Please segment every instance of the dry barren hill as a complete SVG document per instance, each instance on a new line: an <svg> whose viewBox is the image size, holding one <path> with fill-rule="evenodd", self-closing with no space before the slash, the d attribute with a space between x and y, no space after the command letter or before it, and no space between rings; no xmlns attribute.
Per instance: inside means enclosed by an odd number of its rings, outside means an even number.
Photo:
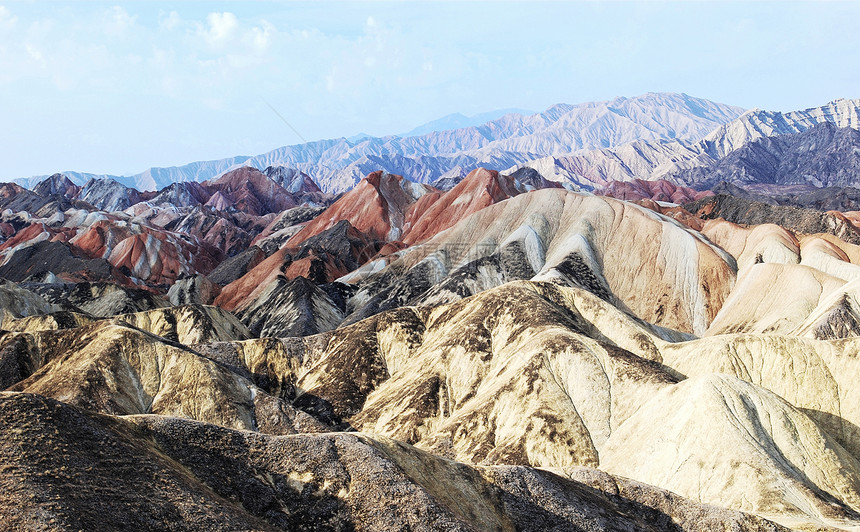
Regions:
<svg viewBox="0 0 860 532"><path fill-rule="evenodd" d="M0 525L10 530L558 530L811 531L860 529L860 214L820 209L851 206L855 134L857 102L847 100L799 113L748 112L697 142L693 141L741 112L676 95L651 96L588 106L558 106L533 117L510 115L481 127L416 137L320 143L285 151L285 156L338 158L326 187L292 167L238 168L210 181L174 183L157 191L138 191L106 179L77 184L58 174L29 189L0 183L0 456ZM546 160L509 174L474 167L475 158L507 161L509 149L554 150L561 144L604 148ZM709 191L656 180L611 181L609 169L644 178L695 166L732 180ZM406 177L376 170L340 197L325 194L381 160L395 147ZM604 185L603 196L562 188L544 169ZM797 182L798 172L834 171L838 194ZM429 142L445 141L452 151L415 161ZM443 159L457 167L441 176L425 172Z"/></svg>
<svg viewBox="0 0 860 532"><path fill-rule="evenodd" d="M386 438L355 433L306 434L272 437L174 418L157 416L111 417L88 412L37 395L7 392L0 394L0 455L2 459L0 515L5 525L14 529L168 528L175 530L226 529L269 530L536 530L558 529L599 530L700 530L702 526L747 531L779 531L785 529L754 516L697 503L658 489L588 468L556 473L524 467L477 467L453 462Z"/></svg>
<svg viewBox="0 0 860 532"><path fill-rule="evenodd" d="M506 284L445 306L395 309L315 337L242 340L243 330L229 314L191 306L180 312L150 311L63 328L27 317L0 341L5 382L4 413L26 407L44 413L34 418L7 413L7 438L46 430L49 440L32 435L45 448L57 444L74 468L41 469L28 462L42 450L18 456L7 451L7 516L20 497L61 497L46 507L69 528L94 518L92 503L67 495L74 478L91 478L108 509L124 500L110 468L127 472L130 459L111 454L126 448L159 481L124 473L149 496L134 503L135 520L167 510L163 497L175 500L187 493L214 492L232 502L215 514L195 506L212 504L210 495L193 497L169 512L186 527L241 518L269 527L287 527L300 517L333 529L350 522L381 530L379 514L405 527L468 526L529 529L589 523L601 530L618 526L696 529L730 525L752 530L775 530L777 526L721 508L751 513L786 525L847 526L860 521L860 444L857 374L860 346L855 340L818 340L781 335L735 335L676 342L667 331L638 320L588 291L541 281ZM96 475L80 447L88 437L107 457L96 466L105 476ZM41 514L16 512L18 523L38 523ZM398 500L394 514L380 513L379 500ZM385 479L375 492L361 482L363 477ZM90 433L69 433L68 421ZM188 325L198 334L184 337Z"/></svg>

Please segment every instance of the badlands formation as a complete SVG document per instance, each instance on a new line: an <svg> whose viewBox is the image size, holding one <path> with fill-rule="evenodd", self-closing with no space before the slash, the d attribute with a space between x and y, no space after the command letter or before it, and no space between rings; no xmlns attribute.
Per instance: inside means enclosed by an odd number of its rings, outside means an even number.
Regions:
<svg viewBox="0 0 860 532"><path fill-rule="evenodd" d="M343 194L331 194L359 167L377 163L379 139L344 147L340 169L357 164L323 187L295 166L239 167L199 183L191 179L143 192L104 178L78 183L59 173L26 188L0 184L0 521L7 530L659 530L700 531L860 530L860 203L856 101L844 100L798 113L746 112L681 96L649 96L581 106L559 106L534 117L508 116L469 130L385 140L409 158L434 141L437 155L474 163L479 152L505 163L566 141L573 148L603 146L501 171L484 168L403 176L374 170ZM632 175L612 180L612 164ZM335 158L336 142L318 155Z"/></svg>

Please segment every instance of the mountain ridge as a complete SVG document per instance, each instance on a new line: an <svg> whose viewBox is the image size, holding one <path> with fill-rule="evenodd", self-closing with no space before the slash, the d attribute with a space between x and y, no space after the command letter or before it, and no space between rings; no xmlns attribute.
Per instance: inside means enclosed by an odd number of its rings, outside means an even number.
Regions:
<svg viewBox="0 0 860 532"><path fill-rule="evenodd" d="M458 168L482 166L499 170L545 155L569 153L578 149L613 146L641 138L651 139L700 138L719 125L740 115L743 109L675 93L648 93L640 96L579 104L555 104L543 112L528 116L509 114L481 125L411 137L388 136L364 138L353 143L344 138L321 140L298 145L284 146L257 156L238 156L163 168L153 167L133 176L105 176L142 191L161 188L173 182L210 180L238 166L253 166L261 170L268 166L289 166L308 173L325 192L344 192L369 172L379 169L408 176L422 182L431 182ZM62 172L78 185L96 175L77 172ZM350 165L361 164L365 157L377 166L371 169L349 170ZM45 176L14 180L26 186L33 186ZM385 158L402 158L398 166L391 166ZM410 171L410 166L423 169L417 172Z"/></svg>

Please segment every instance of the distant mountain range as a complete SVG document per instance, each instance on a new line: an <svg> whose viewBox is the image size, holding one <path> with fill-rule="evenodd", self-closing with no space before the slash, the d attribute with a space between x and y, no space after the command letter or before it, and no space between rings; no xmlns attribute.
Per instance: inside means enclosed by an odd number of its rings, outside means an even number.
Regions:
<svg viewBox="0 0 860 532"><path fill-rule="evenodd" d="M579 150L613 147L640 140L655 141L687 140L693 142L740 115L743 109L681 94L665 93L649 93L641 96L575 105L557 104L541 113L530 115L511 113L479 125L412 136L368 137L352 142L344 138L319 141L284 147L254 157L240 156L217 160L196 162L177 167L153 168L132 176L109 176L72 172L63 172L76 184L83 184L91 178L110 177L137 190L156 190L175 182L208 180L241 166L251 166L261 169L271 166L293 167L310 175L324 192L341 192L349 189L368 173L379 170L401 174L419 182L432 182L442 177L461 177L478 166L499 170L523 164L541 157L566 155ZM17 180L20 185L30 187L43 180L45 175ZM444 120L453 123L457 120L447 116ZM432 122L427 128L437 128Z"/></svg>
<svg viewBox="0 0 860 532"><path fill-rule="evenodd" d="M819 107L788 113L771 112L757 109L751 110L720 126L700 139L693 142L683 139L669 141L659 140L655 141L639 140L610 148L585 151L565 156L540 158L522 165L535 169L546 178L589 190L603 186L613 181L672 179L687 169L713 166L718 160L752 142L769 137L801 133L820 123L831 123L840 128L860 129L860 99L840 99ZM693 184L687 177L681 177L678 182L687 185ZM699 172L696 179L708 179ZM514 171L522 166L515 166L507 171Z"/></svg>
<svg viewBox="0 0 860 532"><path fill-rule="evenodd" d="M466 116L460 113L454 113L441 118L421 125L408 132L398 135L401 137L408 137L424 135L429 133L480 126L486 123L503 117L508 114L517 114L522 116L526 116L535 114L534 112L522 109L511 108L509 109L502 109L478 114L471 116ZM368 137L368 135L363 135L363 137Z"/></svg>
<svg viewBox="0 0 860 532"><path fill-rule="evenodd" d="M166 168L152 168L133 176L111 176L63 172L74 184L83 186L91 179L110 178L139 191L159 190L175 182L205 182L244 165L256 168L281 167L308 174L325 193L341 193L354 187L364 176L377 171L394 173L420 183L436 183L447 189L478 166L511 174L526 170L575 190L595 191L616 182L667 180L679 185L707 188L722 180L745 186L777 183L844 187L857 186L858 135L850 133L860 128L860 100L842 99L807 110L782 113L755 109L748 111L682 94L650 93L636 97L574 105L558 104L541 113L528 115L507 109L470 117L455 113L400 136L339 138L283 147L254 157L242 156ZM15 181L29 189L44 179L44 175ZM821 124L831 124L835 127L792 140ZM827 142L827 150L817 149L815 155L788 152L806 151ZM503 115L477 125L468 125L499 114ZM837 165L839 175L826 173Z"/></svg>
<svg viewBox="0 0 860 532"><path fill-rule="evenodd" d="M763 137L746 143L710 165L683 170L671 176L672 181L695 184L701 187L709 187L723 181L740 185L808 185L816 187L845 187L858 185L857 179L860 174L860 131L849 127L840 127L827 120L799 133Z"/></svg>

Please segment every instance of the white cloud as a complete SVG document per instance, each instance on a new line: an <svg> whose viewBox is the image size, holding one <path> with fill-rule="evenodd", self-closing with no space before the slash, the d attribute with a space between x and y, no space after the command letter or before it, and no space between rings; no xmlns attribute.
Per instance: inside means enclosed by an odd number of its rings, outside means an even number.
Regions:
<svg viewBox="0 0 860 532"><path fill-rule="evenodd" d="M172 31L178 27L181 22L181 19L179 15L176 11L172 11L165 16L162 12L159 17L159 27L167 31Z"/></svg>
<svg viewBox="0 0 860 532"><path fill-rule="evenodd" d="M25 43L24 45L27 55L36 63L40 66L44 66L45 64L44 56L36 47L29 43Z"/></svg>
<svg viewBox="0 0 860 532"><path fill-rule="evenodd" d="M135 23L136 17L131 15L124 9L118 6L115 6L106 13L104 29L105 33L110 36L124 36Z"/></svg>
<svg viewBox="0 0 860 532"><path fill-rule="evenodd" d="M0 28L3 28L7 30L11 29L15 27L17 23L17 17L10 12L5 6L0 5Z"/></svg>
<svg viewBox="0 0 860 532"><path fill-rule="evenodd" d="M266 51L270 46L271 42L276 31L275 27L271 24L264 20L259 27L252 27L249 34L251 44L256 51L261 53Z"/></svg>
<svg viewBox="0 0 860 532"><path fill-rule="evenodd" d="M206 19L208 28L204 29L201 27L200 33L209 44L214 48L221 47L232 39L239 25L239 22L236 16L230 12L219 13L213 12L208 15Z"/></svg>

